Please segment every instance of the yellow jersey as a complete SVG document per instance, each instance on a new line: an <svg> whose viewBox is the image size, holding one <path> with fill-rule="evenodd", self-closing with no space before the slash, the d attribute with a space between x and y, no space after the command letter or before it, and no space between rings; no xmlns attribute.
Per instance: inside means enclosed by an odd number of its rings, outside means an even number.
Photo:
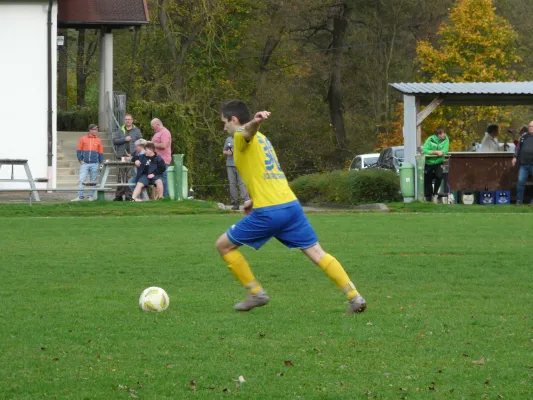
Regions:
<svg viewBox="0 0 533 400"><path fill-rule="evenodd" d="M242 131L237 131L234 135L234 152L233 154L235 165L242 179L246 186L252 200L254 208L260 208L280 205L291 202L297 199L290 187L278 161L275 151L267 138L259 132L247 141L244 137Z"/></svg>

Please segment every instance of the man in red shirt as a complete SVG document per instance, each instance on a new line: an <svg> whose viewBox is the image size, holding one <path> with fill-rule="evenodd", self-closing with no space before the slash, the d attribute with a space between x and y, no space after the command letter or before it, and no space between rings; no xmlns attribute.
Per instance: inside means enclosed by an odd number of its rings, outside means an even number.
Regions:
<svg viewBox="0 0 533 400"><path fill-rule="evenodd" d="M157 117L151 121L151 126L154 132L154 134L151 141L154 143L156 150L157 154L164 160L167 167L169 166L172 160L171 151L171 147L172 139L171 134L168 129L164 127L161 121ZM163 174L164 193L163 196L167 198L168 192L168 184L166 170Z"/></svg>

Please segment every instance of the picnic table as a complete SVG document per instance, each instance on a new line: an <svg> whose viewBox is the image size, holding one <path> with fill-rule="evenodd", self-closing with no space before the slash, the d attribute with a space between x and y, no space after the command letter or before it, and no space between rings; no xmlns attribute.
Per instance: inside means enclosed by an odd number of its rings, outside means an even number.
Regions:
<svg viewBox="0 0 533 400"><path fill-rule="evenodd" d="M34 180L31 173L28 163L28 159L0 159L0 168L5 165L11 165L11 179L0 179L0 182L28 182L32 191L35 201L40 201L38 191L36 187L35 182L47 182L47 179L40 179ZM27 179L14 179L14 165L22 165L24 168L26 173Z"/></svg>

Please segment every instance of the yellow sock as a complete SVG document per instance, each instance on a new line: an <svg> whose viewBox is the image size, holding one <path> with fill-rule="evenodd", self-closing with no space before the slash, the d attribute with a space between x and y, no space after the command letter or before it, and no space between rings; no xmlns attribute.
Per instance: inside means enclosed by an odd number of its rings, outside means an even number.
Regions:
<svg viewBox="0 0 533 400"><path fill-rule="evenodd" d="M255 294L263 289L259 282L257 281L246 260L242 254L237 250L233 250L228 253L222 257L228 266L229 269L245 288L247 288L251 294Z"/></svg>
<svg viewBox="0 0 533 400"><path fill-rule="evenodd" d="M325 254L319 261L318 266L324 270L324 271L343 292L344 292L348 299L351 299L357 296L358 292L348 276L342 266L334 257L329 254Z"/></svg>

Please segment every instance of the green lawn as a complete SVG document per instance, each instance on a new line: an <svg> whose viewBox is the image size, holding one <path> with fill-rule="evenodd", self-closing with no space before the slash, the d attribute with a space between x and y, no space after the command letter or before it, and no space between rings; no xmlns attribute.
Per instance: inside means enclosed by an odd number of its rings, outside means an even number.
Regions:
<svg viewBox="0 0 533 400"><path fill-rule="evenodd" d="M274 240L259 251L242 250L273 300L267 306L247 313L235 313L231 306L245 295L216 253L213 244L219 234L239 219L240 215L160 215L149 209L149 215L42 218L0 218L0 297L0 399L181 399L185 398L306 399L484 399L533 399L533 288L531 254L533 246L533 214L383 214L373 213L315 214L310 216L324 247L342 262L369 303L366 313L343 318L346 303L334 285L298 251L289 251ZM152 285L164 287L170 296L170 309L160 314L140 312L137 302L142 289ZM246 381L239 386L235 381L241 375Z"/></svg>

